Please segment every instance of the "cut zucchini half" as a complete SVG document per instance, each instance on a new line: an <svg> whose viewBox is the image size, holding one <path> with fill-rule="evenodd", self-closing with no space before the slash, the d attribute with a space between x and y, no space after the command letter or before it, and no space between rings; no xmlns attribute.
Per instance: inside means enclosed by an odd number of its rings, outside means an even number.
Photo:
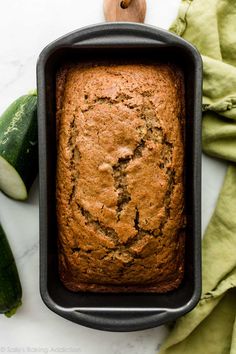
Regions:
<svg viewBox="0 0 236 354"><path fill-rule="evenodd" d="M27 197L27 190L25 185L22 179L19 174L14 167L7 162L4 158L0 156L0 183L1 189L5 194L14 199L19 200L25 200Z"/></svg>
<svg viewBox="0 0 236 354"><path fill-rule="evenodd" d="M37 97L35 93L22 96L12 103L3 114L0 119L0 189L7 195L12 198L20 200L24 200L27 198L28 192L38 172L38 148L37 125Z"/></svg>

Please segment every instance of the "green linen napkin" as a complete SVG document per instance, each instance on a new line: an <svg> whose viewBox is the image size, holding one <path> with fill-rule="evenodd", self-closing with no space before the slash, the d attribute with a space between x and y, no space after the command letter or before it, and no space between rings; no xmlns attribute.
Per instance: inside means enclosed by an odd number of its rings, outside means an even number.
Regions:
<svg viewBox="0 0 236 354"><path fill-rule="evenodd" d="M236 0L182 0L178 16L170 30L185 38L196 46L202 55L204 76L203 81L203 149L205 153L220 158L228 160L230 165L226 174L224 184L219 196L216 208L205 233L203 243L203 287L201 299L195 309L178 320L161 348L159 354L236 354L236 167L234 163L236 159Z"/></svg>

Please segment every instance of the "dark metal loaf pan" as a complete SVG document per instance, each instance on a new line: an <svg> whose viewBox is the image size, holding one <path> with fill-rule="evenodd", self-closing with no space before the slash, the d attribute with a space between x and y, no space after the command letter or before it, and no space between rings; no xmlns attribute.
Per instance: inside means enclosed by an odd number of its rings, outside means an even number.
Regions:
<svg viewBox="0 0 236 354"><path fill-rule="evenodd" d="M201 291L201 106L202 64L200 55L193 46L181 38L164 30L149 26L131 23L105 23L84 28L71 33L57 40L45 48L40 55L37 68L38 90L39 161L40 189L40 288L42 299L50 309L63 317L80 324L93 328L111 331L129 331L145 329L160 325L175 319L189 311L195 306L199 299ZM57 225L55 211L55 178L56 156L55 123L55 72L62 63L72 60L94 63L105 60L110 63L116 61L153 62L161 60L175 62L183 68L185 74L186 96L186 134L185 165L186 184L185 189L185 199L187 218L187 230L184 280L178 289L164 294L119 294L73 293L66 289L59 279L58 272L57 247Z"/></svg>

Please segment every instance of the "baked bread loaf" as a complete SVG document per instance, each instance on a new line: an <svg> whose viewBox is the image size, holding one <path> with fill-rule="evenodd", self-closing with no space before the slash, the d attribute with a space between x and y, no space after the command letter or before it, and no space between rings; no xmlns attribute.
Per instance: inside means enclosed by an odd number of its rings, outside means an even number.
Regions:
<svg viewBox="0 0 236 354"><path fill-rule="evenodd" d="M61 280L67 288L74 291L115 292L166 292L177 288L183 278L184 264L185 223L184 208L184 80L181 69L173 65L160 63L155 65L146 65L136 64L84 66L74 64L60 69L56 76L57 132L56 200L59 242L59 271Z"/></svg>

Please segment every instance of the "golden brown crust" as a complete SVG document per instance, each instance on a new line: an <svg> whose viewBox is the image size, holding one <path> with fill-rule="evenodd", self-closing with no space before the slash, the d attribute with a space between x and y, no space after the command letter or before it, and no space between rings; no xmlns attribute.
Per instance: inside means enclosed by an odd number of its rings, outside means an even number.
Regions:
<svg viewBox="0 0 236 354"><path fill-rule="evenodd" d="M91 66L83 66L76 65L60 70L57 75L57 134L58 138L57 157L57 213L59 236L59 264L60 276L65 286L74 291L123 292L165 292L176 288L182 280L184 261L184 187L183 174L184 152L183 136L184 122L184 89L183 76L179 68L167 64L149 65L135 65Z"/></svg>

